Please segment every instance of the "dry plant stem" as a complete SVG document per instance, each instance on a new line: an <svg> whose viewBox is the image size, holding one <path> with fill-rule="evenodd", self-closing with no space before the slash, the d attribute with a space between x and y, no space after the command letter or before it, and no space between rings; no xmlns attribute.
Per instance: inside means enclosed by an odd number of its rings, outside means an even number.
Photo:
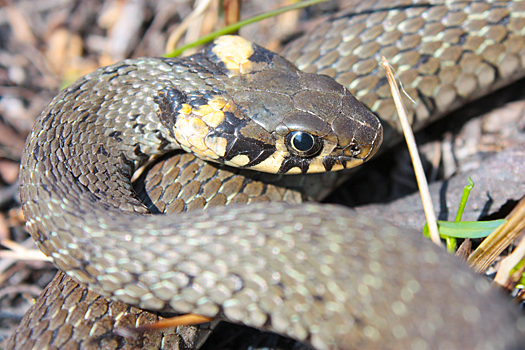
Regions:
<svg viewBox="0 0 525 350"><path fill-rule="evenodd" d="M6 18L9 21L11 29L12 29L15 37L18 41L32 45L36 45L37 40L29 24L24 15L20 10L13 6L6 6L5 9L7 15Z"/></svg>
<svg viewBox="0 0 525 350"><path fill-rule="evenodd" d="M194 7L196 11L202 4L205 9L196 17L190 22L186 30L184 37L183 43L188 44L197 40L201 37L203 33L209 31L216 25L210 23L217 22L218 17L219 13L217 6L215 6L217 1L203 0L198 0L194 2ZM198 52L197 47L186 52L186 56ZM215 17L216 20L210 21L209 11L211 15Z"/></svg>
<svg viewBox="0 0 525 350"><path fill-rule="evenodd" d="M177 43L180 39L190 24L207 9L213 0L204 0L199 2L189 16L186 17L180 24L170 35L167 41L166 48L166 52L170 52L173 51Z"/></svg>
<svg viewBox="0 0 525 350"><path fill-rule="evenodd" d="M490 234L470 256L467 261L476 272L483 273L494 261L501 253L520 233L525 227L525 197L523 197L512 211L506 218L507 222L500 226Z"/></svg>
<svg viewBox="0 0 525 350"><path fill-rule="evenodd" d="M28 249L16 242L9 239L4 239L0 241L0 244L13 251L18 252L26 252Z"/></svg>
<svg viewBox="0 0 525 350"><path fill-rule="evenodd" d="M503 288L507 290L509 294L513 292L516 287L516 286L520 281L522 277L525 270L525 265L522 265L521 267L515 270L509 275L507 279L502 286ZM524 298L518 294L514 298L514 302L519 302Z"/></svg>
<svg viewBox="0 0 525 350"><path fill-rule="evenodd" d="M468 238L463 241L463 242L456 251L455 255L460 259L465 262L466 262L471 250L472 245L472 241Z"/></svg>
<svg viewBox="0 0 525 350"><path fill-rule="evenodd" d="M240 20L241 2L240 0L225 0L223 3L223 7L225 18L225 25L227 26L236 23ZM237 34L237 32L233 33L231 34Z"/></svg>
<svg viewBox="0 0 525 350"><path fill-rule="evenodd" d="M34 249L28 249L21 245L9 239L3 239L0 242L0 244L11 250L4 250L0 251L0 258L7 259L22 260L45 261L51 261L51 259L45 256L41 251Z"/></svg>
<svg viewBox="0 0 525 350"><path fill-rule="evenodd" d="M513 251L513 252L501 261L499 269L494 280L494 282L502 286L505 285L510 275L511 270L514 268L525 255L525 237L523 237L517 247Z"/></svg>
<svg viewBox="0 0 525 350"><path fill-rule="evenodd" d="M27 250L23 252L13 251L6 250L0 251L0 259L11 259L21 261L23 260L28 261L47 261L51 262L51 259L47 257L41 252L35 249L30 249L32 250Z"/></svg>
<svg viewBox="0 0 525 350"><path fill-rule="evenodd" d="M213 321L213 319L211 318L195 314L188 314L184 315L173 317L160 321L154 323L141 326L132 329L136 332L141 333L148 331L157 330L181 326L187 326L199 324Z"/></svg>
<svg viewBox="0 0 525 350"><path fill-rule="evenodd" d="M412 161L416 178L421 196L424 210L429 229L431 240L436 244L441 246L441 244L435 215L426 177L423 168L418 152L414 136L407 117L406 110L401 99L400 93L391 67L384 56L382 58L382 65L386 72L387 79L388 79L392 94L403 130L404 134Z"/></svg>

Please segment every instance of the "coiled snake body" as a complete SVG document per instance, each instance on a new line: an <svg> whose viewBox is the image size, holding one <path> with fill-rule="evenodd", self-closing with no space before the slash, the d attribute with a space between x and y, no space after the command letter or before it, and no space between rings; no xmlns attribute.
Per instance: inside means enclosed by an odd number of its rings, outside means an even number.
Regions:
<svg viewBox="0 0 525 350"><path fill-rule="evenodd" d="M147 209L136 197L130 181L134 171L149 158L180 147L212 162L277 173L307 173L347 168L359 164L375 153L383 135L378 120L343 88L327 77L298 72L288 61L237 37L222 37L202 53L187 59L132 59L92 72L59 94L39 118L30 137L22 160L21 195L28 227L40 248L64 271L94 291L144 309L196 313L275 331L318 349L483 349L509 349L525 339L523 322L510 307L459 262L420 237L338 207L315 204L292 205L281 203L215 208L170 216L147 215ZM302 68L324 72L365 93L364 102L381 116L392 114L383 83L378 77L376 54L389 54L408 90L422 103L412 113L416 124L477 93L479 87L501 82L522 69L523 54L524 6L520 1L490 4L464 3L416 7L334 19L288 54Z"/></svg>

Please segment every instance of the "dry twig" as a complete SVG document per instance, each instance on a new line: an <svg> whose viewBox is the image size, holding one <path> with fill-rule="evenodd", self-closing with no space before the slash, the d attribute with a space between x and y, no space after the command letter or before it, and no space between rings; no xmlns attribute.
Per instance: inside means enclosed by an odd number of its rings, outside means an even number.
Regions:
<svg viewBox="0 0 525 350"><path fill-rule="evenodd" d="M407 144L412 160L413 165L423 204L424 211L426 216L431 238L434 243L441 246L441 244L435 215L428 185L420 157L419 156L413 132L408 121L407 113L401 98L399 89L396 83L395 78L390 65L387 61L385 57L382 57L382 67L386 70L386 74L391 90L394 101L403 130Z"/></svg>

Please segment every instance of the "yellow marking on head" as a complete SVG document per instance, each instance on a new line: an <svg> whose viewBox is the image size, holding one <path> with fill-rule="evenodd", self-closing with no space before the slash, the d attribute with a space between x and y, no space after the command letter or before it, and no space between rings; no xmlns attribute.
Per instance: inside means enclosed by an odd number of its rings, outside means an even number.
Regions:
<svg viewBox="0 0 525 350"><path fill-rule="evenodd" d="M331 171L337 171L345 169L345 167L341 164L337 163L333 165ZM322 172L326 171L326 170L323 165L322 170L320 167L319 170L316 172ZM317 170L316 168L315 170Z"/></svg>
<svg viewBox="0 0 525 350"><path fill-rule="evenodd" d="M337 143L324 139L323 142L323 147L320 153L316 156L314 157L319 160L320 160L325 156L331 155L336 147L337 147Z"/></svg>
<svg viewBox="0 0 525 350"><path fill-rule="evenodd" d="M191 149L191 153L192 153L198 157L202 159L203 158L205 158L203 152L202 152L197 148L192 146Z"/></svg>
<svg viewBox="0 0 525 350"><path fill-rule="evenodd" d="M308 168L307 173L314 173L325 172L327 171L324 166L323 161L323 157L314 157L311 161ZM331 171L335 171L342 170L345 168L339 163L335 163L332 167Z"/></svg>
<svg viewBox="0 0 525 350"><path fill-rule="evenodd" d="M355 167L364 163L365 162L361 159L353 159L351 160L346 162L346 169L349 169Z"/></svg>
<svg viewBox="0 0 525 350"><path fill-rule="evenodd" d="M307 173L313 173L326 172L323 162L324 157L332 155L334 151L337 146L337 143L324 139L323 149L322 149L321 153L311 159L309 167ZM354 167L359 165L363 163L363 159L355 159L355 158L346 162L346 166L344 166L338 162L334 163L330 171L337 171Z"/></svg>
<svg viewBox="0 0 525 350"><path fill-rule="evenodd" d="M188 135L191 133L188 133L189 126L189 122L188 117L182 114L179 114L176 120L176 123L174 133L175 137L181 146L187 147L188 148L192 146L187 142Z"/></svg>
<svg viewBox="0 0 525 350"><path fill-rule="evenodd" d="M193 147L203 151L208 149L203 140L209 132L209 128L202 120L197 117L183 115L179 114L177 118L175 127L174 134L178 142L182 145L186 147Z"/></svg>
<svg viewBox="0 0 525 350"><path fill-rule="evenodd" d="M194 147L192 147L190 152L202 159L208 161L212 161L218 163L218 159L219 157L213 152L209 150L207 150L203 152L198 149Z"/></svg>
<svg viewBox="0 0 525 350"><path fill-rule="evenodd" d="M284 159L283 155L279 152L274 152L274 153L260 163L250 167L251 170L255 170L272 173L277 173L280 168L282 163L283 163Z"/></svg>
<svg viewBox="0 0 525 350"><path fill-rule="evenodd" d="M323 165L322 162L322 158L315 157L311 159L310 162L307 172L308 173L325 172L326 170Z"/></svg>
<svg viewBox="0 0 525 350"><path fill-rule="evenodd" d="M254 53L252 43L238 36L226 35L228 36L222 36L214 40L215 45L212 50L212 51L225 65L227 69L234 71L238 71L241 73L251 70L252 64L249 59Z"/></svg>
<svg viewBox="0 0 525 350"><path fill-rule="evenodd" d="M290 154L287 147L286 146L284 140L285 139L281 137L277 137L275 141L276 152L282 153L284 157L286 157L290 155Z"/></svg>
<svg viewBox="0 0 525 350"><path fill-rule="evenodd" d="M202 117L202 120L209 126L213 128L217 127L220 124L224 121L225 117L224 113L221 111L214 111Z"/></svg>
<svg viewBox="0 0 525 350"><path fill-rule="evenodd" d="M191 114L192 110L192 107L190 105L183 103L185 104L182 104L180 112L181 113L185 115L187 115Z"/></svg>
<svg viewBox="0 0 525 350"><path fill-rule="evenodd" d="M219 111L225 106L227 102L223 97L219 96L214 96L213 99L208 102L208 103L214 110Z"/></svg>
<svg viewBox="0 0 525 350"><path fill-rule="evenodd" d="M181 145L181 147L185 152L192 153L191 145L188 144L188 146Z"/></svg>
<svg viewBox="0 0 525 350"><path fill-rule="evenodd" d="M285 173L291 175L294 174L302 174L302 170L298 167L297 166L290 169Z"/></svg>
<svg viewBox="0 0 525 350"><path fill-rule="evenodd" d="M203 152L203 151L208 150L208 148L203 140L204 139L198 136L192 135L188 137L188 142L193 146L199 150Z"/></svg>
<svg viewBox="0 0 525 350"><path fill-rule="evenodd" d="M189 131L190 131L192 135L199 137L203 139L209 132L209 129L205 122L204 122L200 119L196 117L189 119Z"/></svg>
<svg viewBox="0 0 525 350"><path fill-rule="evenodd" d="M214 136L215 137L207 136L204 141L206 145L211 151L215 152L218 156L223 157L225 156L227 144L227 140L225 138Z"/></svg>
<svg viewBox="0 0 525 350"><path fill-rule="evenodd" d="M240 154L231 159L229 162L235 164L233 165L242 166L246 166L250 161L249 157L245 155Z"/></svg>
<svg viewBox="0 0 525 350"><path fill-rule="evenodd" d="M193 114L199 116L203 116L208 114L214 111L214 109L209 105L202 105L197 108L194 108L193 110Z"/></svg>
<svg viewBox="0 0 525 350"><path fill-rule="evenodd" d="M226 112L236 112L237 108L233 102L232 101L228 101L224 107L223 106L223 111Z"/></svg>
<svg viewBox="0 0 525 350"><path fill-rule="evenodd" d="M180 147L190 147L190 145L187 141L186 137L180 133L181 132L177 130L174 132L175 136L175 137L180 145L182 146Z"/></svg>
<svg viewBox="0 0 525 350"><path fill-rule="evenodd" d="M213 159L215 160L219 158L219 157L216 153L209 149L206 150L202 153L207 157L211 159Z"/></svg>

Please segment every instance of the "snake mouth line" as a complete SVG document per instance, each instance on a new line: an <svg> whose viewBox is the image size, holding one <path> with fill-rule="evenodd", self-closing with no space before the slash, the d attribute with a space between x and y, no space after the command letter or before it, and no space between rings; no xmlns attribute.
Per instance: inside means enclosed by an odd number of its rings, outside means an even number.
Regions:
<svg viewBox="0 0 525 350"><path fill-rule="evenodd" d="M366 160L362 159L353 158L345 156L328 156L323 158L323 164L325 171L339 170L348 169L362 164Z"/></svg>

